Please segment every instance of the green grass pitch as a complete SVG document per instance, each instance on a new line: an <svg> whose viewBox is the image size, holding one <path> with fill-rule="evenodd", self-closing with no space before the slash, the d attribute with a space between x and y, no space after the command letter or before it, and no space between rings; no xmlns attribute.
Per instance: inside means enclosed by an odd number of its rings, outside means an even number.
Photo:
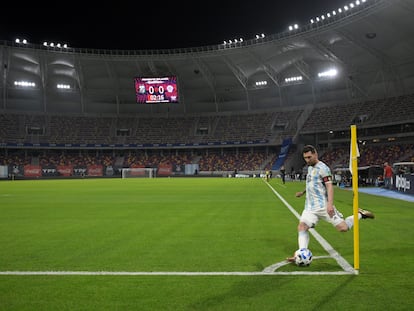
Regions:
<svg viewBox="0 0 414 311"><path fill-rule="evenodd" d="M12 275L0 274L0 310L300 310L411 310L414 303L414 236L411 229L414 218L414 203L359 193L360 207L372 210L377 217L373 220L361 220L360 225L360 269L358 275L331 275L322 273L340 271L341 267L331 258L315 259L310 267L282 266L279 270L287 273L282 275L254 275L267 267L282 261L297 248L297 219L260 178L235 179L231 178L157 178L153 179L101 179L6 181L0 182L0 272L14 271L61 272L149 272L144 275ZM353 232L341 233L322 221L315 229L353 266ZM295 198L294 193L304 188L303 182L289 182L283 185L279 179L272 179L269 184L300 214L305 198ZM352 212L352 191L335 188L335 205L346 216ZM310 248L315 256L329 255L311 235ZM299 271L317 272L322 274L295 275ZM226 272L242 272L247 274L226 276ZM188 272L188 275L167 274L173 272ZM212 272L218 275L199 274Z"/></svg>

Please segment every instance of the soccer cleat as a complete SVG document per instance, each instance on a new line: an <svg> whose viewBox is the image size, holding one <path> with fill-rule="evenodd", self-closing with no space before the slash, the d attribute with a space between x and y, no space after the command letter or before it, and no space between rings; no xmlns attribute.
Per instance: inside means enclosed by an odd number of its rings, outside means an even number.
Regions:
<svg viewBox="0 0 414 311"><path fill-rule="evenodd" d="M363 220L364 219L369 218L374 219L375 217L375 216L372 212L359 208L358 212L361 214Z"/></svg>
<svg viewBox="0 0 414 311"><path fill-rule="evenodd" d="M287 262L291 263L295 263L295 255L291 257L287 257L286 260Z"/></svg>

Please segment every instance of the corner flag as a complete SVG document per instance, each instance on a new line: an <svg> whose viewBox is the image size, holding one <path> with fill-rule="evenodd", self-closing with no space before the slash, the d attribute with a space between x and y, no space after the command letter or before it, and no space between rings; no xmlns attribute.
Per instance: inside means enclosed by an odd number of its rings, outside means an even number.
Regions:
<svg viewBox="0 0 414 311"><path fill-rule="evenodd" d="M355 135L355 142L352 141L352 136L351 138L350 153L350 157L349 168L351 175L355 175L352 173L354 172L353 168L353 164L354 160L357 164L357 158L361 157L360 156L358 145L356 139L356 133ZM353 147L355 147L355 151L353 154ZM358 163L357 166L358 168ZM352 129L351 130L352 132Z"/></svg>
<svg viewBox="0 0 414 311"><path fill-rule="evenodd" d="M358 195L358 157L360 156L357 143L357 134L356 125L351 125L351 135L350 158L350 166L349 168L352 175L353 200L354 229L354 268L358 273L359 267L359 223L358 212L359 208Z"/></svg>

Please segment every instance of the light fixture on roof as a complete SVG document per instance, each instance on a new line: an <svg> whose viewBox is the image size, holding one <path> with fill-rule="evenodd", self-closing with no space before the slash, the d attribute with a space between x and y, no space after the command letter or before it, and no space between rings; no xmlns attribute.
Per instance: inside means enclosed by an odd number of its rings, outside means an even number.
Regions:
<svg viewBox="0 0 414 311"><path fill-rule="evenodd" d="M48 47L56 48L60 48L60 49L62 48L67 49L68 47L69 46L65 43L66 44L56 43L56 44L53 42L47 43L49 42L45 41L43 42L43 46Z"/></svg>
<svg viewBox="0 0 414 311"><path fill-rule="evenodd" d="M285 78L285 82L287 83L298 82L303 80L303 77L301 76L295 76L291 77Z"/></svg>
<svg viewBox="0 0 414 311"><path fill-rule="evenodd" d="M27 81L14 81L14 85L16 86L28 88L29 87L34 87L37 85L33 82Z"/></svg>
<svg viewBox="0 0 414 311"><path fill-rule="evenodd" d="M289 27L289 31L297 30L299 28L298 24L293 24L295 25L290 25Z"/></svg>
<svg viewBox="0 0 414 311"><path fill-rule="evenodd" d="M66 84L57 84L57 88L60 89L71 89L70 85Z"/></svg>
<svg viewBox="0 0 414 311"><path fill-rule="evenodd" d="M336 69L334 68L332 69L330 69L326 71L320 72L318 73L318 77L321 78L328 78L335 77L337 74L338 73Z"/></svg>
<svg viewBox="0 0 414 311"><path fill-rule="evenodd" d="M310 19L310 23L312 24L317 22L325 20L337 15L355 8L356 7L366 2L368 0L357 0L355 1L343 6L342 8L338 8L337 10L333 10L332 13L328 13L319 17L314 18Z"/></svg>
<svg viewBox="0 0 414 311"><path fill-rule="evenodd" d="M265 80L261 81L256 81L255 85L258 86L266 86L267 85L267 81Z"/></svg>
<svg viewBox="0 0 414 311"><path fill-rule="evenodd" d="M22 44L27 44L28 43L26 39L24 39L16 38L15 41L15 43Z"/></svg>

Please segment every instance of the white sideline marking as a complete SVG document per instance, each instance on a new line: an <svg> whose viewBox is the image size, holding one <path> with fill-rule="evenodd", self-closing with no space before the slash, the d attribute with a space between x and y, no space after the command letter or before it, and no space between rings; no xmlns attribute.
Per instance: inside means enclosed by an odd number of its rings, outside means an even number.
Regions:
<svg viewBox="0 0 414 311"><path fill-rule="evenodd" d="M329 253L330 257L334 258L346 273L351 274L357 274L357 272L338 252L312 227L309 231L325 250ZM300 215L267 181L266 183L269 187L274 193L285 205L296 217L298 219L300 219Z"/></svg>
<svg viewBox="0 0 414 311"><path fill-rule="evenodd" d="M346 275L352 273L344 271L324 272L298 271L284 272L266 272L262 271L258 272L166 272L131 272L123 271L125 272L109 271L0 271L0 275L26 275L24 276L33 275L31 276L38 275L43 276L47 275L62 276L73 275L80 276L84 275L88 276L92 275L113 276L147 276L151 275L166 276L254 276L277 275Z"/></svg>

